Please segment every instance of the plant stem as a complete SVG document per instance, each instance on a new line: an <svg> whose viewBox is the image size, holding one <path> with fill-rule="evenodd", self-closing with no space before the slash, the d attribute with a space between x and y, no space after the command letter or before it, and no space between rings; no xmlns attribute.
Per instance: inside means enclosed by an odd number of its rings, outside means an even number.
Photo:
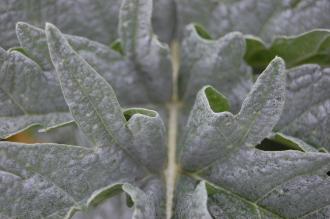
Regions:
<svg viewBox="0 0 330 219"><path fill-rule="evenodd" d="M172 77L172 98L171 102L167 104L169 112L168 131L168 164L166 172L166 192L167 190L166 199L166 219L170 219L172 215L173 197L175 184L176 172L176 155L177 133L177 121L178 113L180 105L178 101L178 95L177 80L179 65L179 50L177 41L171 44L173 72Z"/></svg>

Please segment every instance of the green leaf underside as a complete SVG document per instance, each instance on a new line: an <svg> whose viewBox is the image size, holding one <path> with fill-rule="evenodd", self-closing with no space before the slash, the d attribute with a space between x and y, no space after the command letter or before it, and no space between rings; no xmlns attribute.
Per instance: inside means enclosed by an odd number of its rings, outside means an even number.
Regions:
<svg viewBox="0 0 330 219"><path fill-rule="evenodd" d="M305 142L297 138L290 136L288 136L282 133L275 133L269 137L265 139L258 145L255 147L261 150L270 151L271 151L294 150L306 152L318 152L318 150Z"/></svg>
<svg viewBox="0 0 330 219"><path fill-rule="evenodd" d="M72 121L72 117L67 108L59 86L52 72L43 72L38 65L33 61L20 52L14 50L10 52L0 48L0 97L1 101L0 106L0 138L6 138L30 127L35 125L39 125L44 128L47 128Z"/></svg>
<svg viewBox="0 0 330 219"><path fill-rule="evenodd" d="M177 184L177 189L187 188L186 184L194 185L178 194L175 204L175 218L182 218L182 215L188 215L192 211L188 207L201 200L205 200L205 195L201 194L197 196L188 194L195 194L200 186L195 187L199 181L205 181L208 192L207 207L198 208L192 218L211 218L236 217L261 218L290 218L328 215L330 202L326 196L322 195L330 192L329 176L327 174L330 168L330 155L316 152L280 151L262 151L250 146L256 145L269 135L279 119L284 106L285 88L285 80L286 74L283 62L277 57L266 69L257 80L250 93L244 101L240 112L235 116L227 112L217 113L210 110L204 90L198 93L197 98L186 127L181 154L179 160L182 166L181 175ZM203 144L203 148L198 147Z"/></svg>
<svg viewBox="0 0 330 219"><path fill-rule="evenodd" d="M230 108L228 100L220 93L212 87L211 86L207 86L205 90L205 94L207 98L209 103L212 110L213 111L217 113L220 112L229 111L229 107Z"/></svg>
<svg viewBox="0 0 330 219"><path fill-rule="evenodd" d="M251 36L246 36L246 52L244 58L248 64L254 68L263 70L268 64L275 56L279 56L283 58L286 62L286 66L289 68L303 64L313 63L314 64L318 64L322 66L329 66L330 60L330 32L327 30L314 30L297 36L287 37L278 37L274 39L272 43L268 47L261 39Z"/></svg>

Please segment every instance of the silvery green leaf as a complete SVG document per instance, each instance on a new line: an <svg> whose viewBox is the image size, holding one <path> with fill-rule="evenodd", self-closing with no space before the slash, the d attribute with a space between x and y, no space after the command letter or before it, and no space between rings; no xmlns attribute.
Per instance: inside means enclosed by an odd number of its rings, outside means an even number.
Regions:
<svg viewBox="0 0 330 219"><path fill-rule="evenodd" d="M72 117L68 111L58 83L52 72L42 71L40 66L20 52L15 51L6 51L0 48L0 88L1 86L0 95L0 138L6 138L29 127L37 125L47 128L72 121Z"/></svg>
<svg viewBox="0 0 330 219"><path fill-rule="evenodd" d="M233 31L239 31L245 34L252 34L260 37L268 43L276 36L281 35L294 35L302 33L311 29L320 28L330 28L329 18L330 2L327 0L306 0L302 1L290 0L280 0L276 1L270 0L243 0L239 1L229 0L217 0L219 1L209 0L202 1L196 0L176 0L178 15L178 30L183 30L184 26L192 22L196 22L202 24L213 35L217 37L222 36L227 33Z"/></svg>
<svg viewBox="0 0 330 219"><path fill-rule="evenodd" d="M287 70L287 90L286 101L283 113L279 121L274 130L302 139L307 143L318 148L325 147L328 151L330 148L330 139L328 134L330 125L329 120L329 110L330 104L329 100L330 90L330 68L322 68L317 65L303 65L298 67Z"/></svg>
<svg viewBox="0 0 330 219"><path fill-rule="evenodd" d="M330 167L330 154L308 152L308 153L292 151L269 151L265 152L257 149L249 149L245 148L230 157L224 162L220 162L215 164L207 170L199 173L202 179L207 181L209 186L212 190L209 195L208 205L210 213L216 218L223 216L233 216L237 217L242 216L254 218L259 216L262 218L299 218L314 212L315 217L323 217L327 218L330 215L321 213L326 211L330 203L326 195L330 190L328 171Z"/></svg>
<svg viewBox="0 0 330 219"><path fill-rule="evenodd" d="M5 48L9 48L17 45L17 41L15 38L15 32L14 30L16 22L22 21L27 22L40 27L44 26L45 22L51 22L57 25L66 33L83 36L108 45L117 38L118 17L120 5L122 1L116 0L85 0L81 1L67 0L48 1L40 0L29 1L11 0L5 0L1 2L0 9L1 18L0 31L2 33L0 39L0 45ZM164 41L169 42L174 32L174 17L175 9L173 0L157 0L154 7L153 22L156 31Z"/></svg>
<svg viewBox="0 0 330 219"><path fill-rule="evenodd" d="M0 197L0 205L1 213L12 218L63 218L69 211L72 206L78 209L83 208L94 191L114 183L135 183L142 179L145 173L141 166L136 165L124 152L115 145L110 145L93 149L83 147L57 144L32 144L34 145L6 142L0 142L0 187L2 195Z"/></svg>
<svg viewBox="0 0 330 219"><path fill-rule="evenodd" d="M124 183L123 190L130 195L135 205L134 218L156 218L163 217L164 213L165 189L160 176L164 163L165 148L162 136L164 136L165 129L161 119L156 112L143 109L129 109L123 112L110 85L72 49L67 41L57 28L48 23L46 31L51 57L57 72L65 99L76 122L94 144L94 148L87 148L76 146L52 144L36 144L30 145L4 142L0 143L0 164L1 190L6 194L0 197L0 208L4 215L17 218L55 218L72 217L76 212L101 203L113 195L106 186ZM143 136L147 140L142 142Z"/></svg>
<svg viewBox="0 0 330 219"><path fill-rule="evenodd" d="M64 97L75 119L80 127L96 146L102 146L113 143L122 143L127 136L125 129L125 119L115 94L112 88L85 60L78 56L70 46L67 41L57 28L48 23L46 26L46 32L48 44L52 61L54 65L59 78ZM116 136L121 136L124 138L116 140Z"/></svg>
<svg viewBox="0 0 330 219"><path fill-rule="evenodd" d="M141 75L142 80L146 87L153 91L146 94L153 102L160 100L165 101L170 99L171 95L171 64L169 50L168 46L159 42L156 35L153 34L151 23L152 6L153 2L152 0L124 0L122 3L119 15L119 36L122 41L125 54L132 62Z"/></svg>
<svg viewBox="0 0 330 219"><path fill-rule="evenodd" d="M311 30L313 31L306 32L300 35L288 37L282 36L277 37L272 41L270 45L265 44L262 40L256 37L252 36L246 36L246 42L247 46L246 51L244 57L248 64L254 68L263 70L267 65L276 55L282 57L285 61L288 68L304 64L309 63L319 64L323 66L329 66L330 54L330 31L326 30Z"/></svg>
<svg viewBox="0 0 330 219"><path fill-rule="evenodd" d="M50 24L46 24L46 32L51 58L57 72L65 99L74 118L78 125L95 146L103 146L115 144L124 150L135 161L146 166L150 170L157 172L162 170L163 165L166 152L164 139L165 131L164 125L158 113L154 111L142 109L129 109L124 112L118 102L115 94L112 88L103 77L98 74L92 67L73 50L66 39L56 27Z"/></svg>
<svg viewBox="0 0 330 219"><path fill-rule="evenodd" d="M262 141L272 130L279 118L283 109L285 93L285 69L283 60L280 58L275 58L258 78L248 96L246 97L238 114L234 116L231 112L220 112L214 108L210 102L214 102L218 99L209 99L210 96L205 88L198 93L195 104L190 114L185 130L181 144L182 145L180 159L183 168L190 170L197 170L206 166L217 160L224 159L243 145L247 147L256 145ZM197 158L200 161L196 162Z"/></svg>
<svg viewBox="0 0 330 219"><path fill-rule="evenodd" d="M236 115L226 112L219 112L212 110L213 100L208 98L204 88L199 92L194 106L187 123L186 132L183 136L181 156L179 157L181 178L186 177L185 181L189 181L195 185L200 181L205 182L208 194L207 207L209 214L214 218L297 218L310 216L315 217L329 217L329 209L330 201L328 197L324 195L330 192L329 176L330 162L330 155L326 153L310 152L303 152L291 150L283 151L264 151L254 147L267 137L272 136L272 130L279 119L284 106L285 94L285 82L286 74L283 59L275 58L257 80L242 105L240 112ZM187 186L182 188L177 200L185 200L176 203L175 214L182 214L182 208L189 212L185 207L197 201L191 194ZM196 130L200 126L204 128ZM198 218L198 214L192 216Z"/></svg>
<svg viewBox="0 0 330 219"><path fill-rule="evenodd" d="M166 142L166 132L164 124L159 114L154 111L138 108L132 108L128 109L125 109L124 114L128 121L126 125L128 130L132 133L133 143L136 147L139 147L139 150L135 150L135 155L139 157L149 167L156 170L160 170L164 168L164 161L166 160L167 154L165 142Z"/></svg>
<svg viewBox="0 0 330 219"><path fill-rule="evenodd" d="M196 25L189 25L186 29L185 36L182 43L180 75L179 73L180 79L180 94L185 102L192 103L198 90L202 87L209 84L216 88L227 97L229 98L232 112L238 112L244 98L252 86L252 75L250 70L245 63L243 59L245 51L245 41L243 35L237 32L228 34L217 40L212 40L205 37L200 26Z"/></svg>
<svg viewBox="0 0 330 219"><path fill-rule="evenodd" d="M205 185L204 181L199 182L196 180L189 177L184 176L180 176L177 183L176 188L177 194L176 192L176 197L175 204L176 208L174 214L173 219L189 218L194 219L210 219L212 218L209 213L207 207L207 202L208 196Z"/></svg>

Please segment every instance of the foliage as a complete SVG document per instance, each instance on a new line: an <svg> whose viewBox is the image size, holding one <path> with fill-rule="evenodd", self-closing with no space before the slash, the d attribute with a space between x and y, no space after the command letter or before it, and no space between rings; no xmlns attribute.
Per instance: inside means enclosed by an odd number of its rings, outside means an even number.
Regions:
<svg viewBox="0 0 330 219"><path fill-rule="evenodd" d="M113 14L94 21L79 16L81 27L65 17L77 18L69 11L77 9L78 5L64 11L66 4L60 5L59 13L50 13L50 20L54 19L64 32L81 34L85 28L96 27L88 38L65 34L48 22L43 29L24 22L17 22L16 33L20 46L5 50L0 47L0 138L0 212L0 218L79 218L111 199L118 198L118 194L126 194L126 205L134 210L112 207L117 210L116 217L149 218L197 219L224 218L330 218L330 148L330 76L330 58L329 31L325 29L313 29L330 27L327 10L330 6L328 1L266 1L252 0L230 1L177 1L178 36L180 41L180 60L175 59L175 55L165 43L160 43L151 26L161 27L168 22L172 25L158 31L167 42L173 35L172 1L161 1L153 6L152 0L123 0L119 12L117 39L111 44L106 40L114 26L104 27ZM56 130L72 131L74 139L64 143L37 143L33 144L10 142L5 139L33 126L49 133ZM6 3L10 10L23 7L27 15L36 11L17 1ZM85 1L91 7L90 16L104 11L93 2ZM167 11L152 16L152 9L160 10L160 5L167 5ZM16 23L21 15L5 15L6 19ZM181 27L190 22L203 23L211 33L196 23ZM172 79L172 71L179 73L178 82ZM0 40L5 42L12 33L7 32ZM51 10L46 2L39 10ZM289 15L292 19L284 25L279 26ZM305 25L300 25L299 20L310 18ZM103 5L118 10L118 2L112 6ZM65 134L58 132L59 137L64 141ZM39 24L44 21L42 16L35 22ZM13 40L3 47L12 46ZM214 40L213 35L222 36ZM209 17L204 15L213 10ZM224 33L233 30L241 32ZM215 27L220 18L219 26Z"/></svg>

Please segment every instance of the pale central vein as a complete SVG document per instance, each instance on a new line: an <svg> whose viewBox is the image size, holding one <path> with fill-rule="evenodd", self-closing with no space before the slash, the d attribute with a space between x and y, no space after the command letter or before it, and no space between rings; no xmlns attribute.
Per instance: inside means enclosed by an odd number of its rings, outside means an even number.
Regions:
<svg viewBox="0 0 330 219"><path fill-rule="evenodd" d="M178 62L178 44L174 42L171 47L172 55L173 74L172 78L173 94L171 102L167 105L169 110L168 131L168 165L166 171L166 219L170 219L172 215L173 197L175 184L176 168L176 158L177 122L179 106L178 100L177 89L177 80L179 63Z"/></svg>

